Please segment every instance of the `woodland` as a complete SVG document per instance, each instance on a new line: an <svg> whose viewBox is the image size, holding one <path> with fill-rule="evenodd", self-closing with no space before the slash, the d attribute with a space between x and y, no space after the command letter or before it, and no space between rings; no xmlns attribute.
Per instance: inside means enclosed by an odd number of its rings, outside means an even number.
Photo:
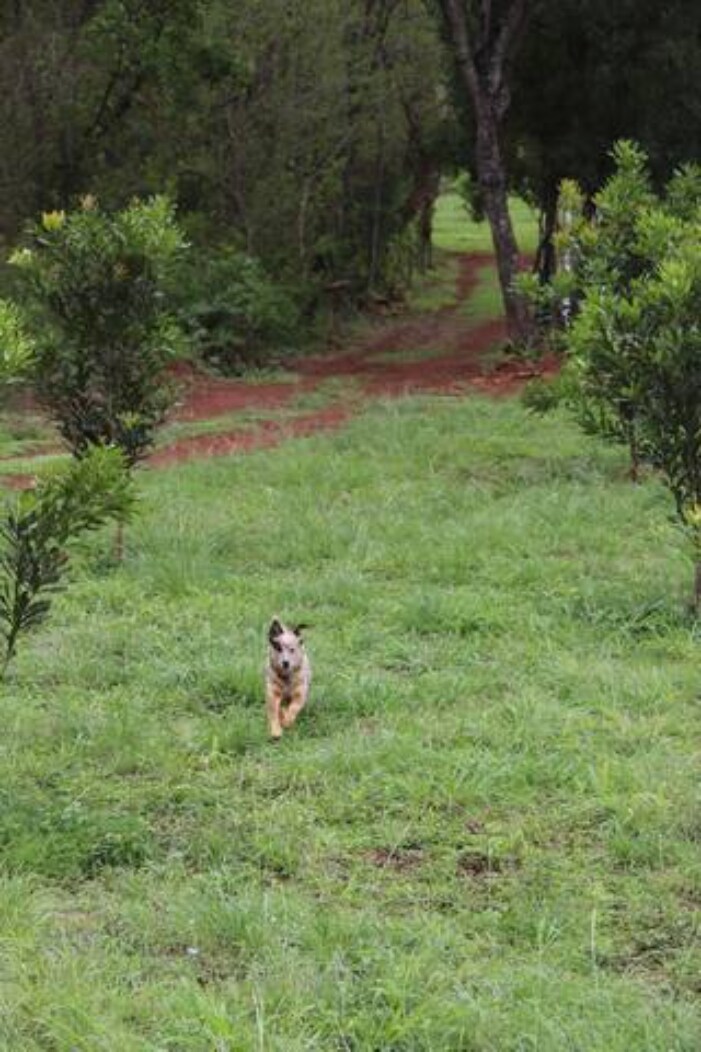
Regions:
<svg viewBox="0 0 701 1052"><path fill-rule="evenodd" d="M186 302L199 304L210 334L223 308L239 308L247 328L236 354L254 357L332 304L362 306L374 297L397 293L429 261L432 210L443 179L458 177L468 206L491 223L511 336L522 337L527 320L512 286L518 252L505 201L518 192L539 210L542 233L536 264L546 277L551 269L558 186L563 178L574 178L591 193L611 169L610 146L621 136L638 142L648 155L655 180L664 182L677 166L698 156L701 145L701 12L695 0L468 0L7 0L0 14L0 239L12 247L28 221L43 211L69 208L88 192L109 209L157 193L171 196L193 248L179 286Z"/></svg>

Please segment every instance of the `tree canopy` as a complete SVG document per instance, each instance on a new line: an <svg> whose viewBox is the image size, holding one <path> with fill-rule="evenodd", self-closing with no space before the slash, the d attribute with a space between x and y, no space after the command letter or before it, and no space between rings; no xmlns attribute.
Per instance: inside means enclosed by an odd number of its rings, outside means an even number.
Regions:
<svg viewBox="0 0 701 1052"><path fill-rule="evenodd" d="M609 172L607 154L615 138L632 137L646 149L655 182L662 183L679 162L698 157L701 144L701 10L695 0L619 0L304 0L51 0L29 0L0 8L0 239L12 245L28 219L46 211L75 207L81 195L94 192L105 207L123 207L133 195L170 194L195 245L224 244L258 260L264 271L293 290L304 311L314 312L325 287L342 287L347 298L361 300L372 289L388 288L418 260L427 260L431 213L440 174L468 167L495 234L504 291L508 298L518 255L505 212L506 194L515 190L529 196L545 214L544 244L551 239L558 183L572 176L590 193Z"/></svg>

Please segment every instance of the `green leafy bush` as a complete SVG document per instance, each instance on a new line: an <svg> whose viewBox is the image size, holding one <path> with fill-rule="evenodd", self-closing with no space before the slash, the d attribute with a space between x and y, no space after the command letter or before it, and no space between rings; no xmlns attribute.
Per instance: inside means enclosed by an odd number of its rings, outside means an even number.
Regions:
<svg viewBox="0 0 701 1052"><path fill-rule="evenodd" d="M687 224L686 240L680 245L671 245L653 274L633 289L625 318L616 321L635 350L634 368L630 372L644 457L660 471L674 499L678 517L689 535L696 565L693 603L697 611L701 608L701 209L698 219Z"/></svg>
<svg viewBox="0 0 701 1052"><path fill-rule="evenodd" d="M10 260L19 268L36 346L33 375L37 396L75 455L82 455L91 445L118 445L131 466L145 454L171 403L174 393L164 379L164 367L183 346L180 331L166 304L164 288L174 264L186 246L175 219L173 206L166 198L157 197L112 214L101 211L92 197L85 197L79 211L44 213L41 223L30 229L30 245L15 252Z"/></svg>
<svg viewBox="0 0 701 1052"><path fill-rule="evenodd" d="M4 641L3 672L15 654L19 636L42 624L50 612L51 598L64 584L69 559L67 546L81 534L98 528L110 519L122 521L130 514L134 497L123 454L117 448L93 447L84 456L39 482L35 488L24 492L6 503L0 515L0 635Z"/></svg>
<svg viewBox="0 0 701 1052"><path fill-rule="evenodd" d="M677 515L690 537L696 566L694 604L697 611L701 605L701 170L689 165L674 176L661 199L652 191L645 154L632 143L619 143L612 152L617 168L595 200L597 212L595 223L576 215L560 247L569 254L581 306L566 336L568 362L565 400L585 429L629 445L634 476L640 462L647 462L659 471L674 499Z"/></svg>
<svg viewBox="0 0 701 1052"><path fill-rule="evenodd" d="M34 343L28 334L23 320L17 305L7 300L0 300L0 383L8 383L18 379L29 366L34 352Z"/></svg>
<svg viewBox="0 0 701 1052"><path fill-rule="evenodd" d="M174 294L182 327L191 339L193 347L202 360L225 373L237 373L252 365L269 364L277 359L294 343L299 327L299 312L292 296L271 281L258 261L231 247L224 247L208 253L192 254L179 269Z"/></svg>

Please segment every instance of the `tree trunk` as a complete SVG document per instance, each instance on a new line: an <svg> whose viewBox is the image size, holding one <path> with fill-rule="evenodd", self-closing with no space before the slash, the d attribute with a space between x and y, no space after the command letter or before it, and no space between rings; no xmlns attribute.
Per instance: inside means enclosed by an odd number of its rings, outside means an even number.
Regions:
<svg viewBox="0 0 701 1052"><path fill-rule="evenodd" d="M508 186L500 149L497 117L489 100L481 99L478 106L478 123L476 161L478 181L484 203L485 212L490 226L496 259L498 275L506 318L509 340L514 343L526 343L531 333L530 314L525 300L517 293L514 283L519 270L519 252L508 207Z"/></svg>
<svg viewBox="0 0 701 1052"><path fill-rule="evenodd" d="M533 270L538 276L542 285L550 282L556 268L556 258L554 240L557 224L557 209L558 199L557 190L546 193L547 194L540 217L539 228L539 241Z"/></svg>
<svg viewBox="0 0 701 1052"><path fill-rule="evenodd" d="M506 79L509 61L524 33L529 0L512 0L497 23L490 0L477 0L471 5L475 25L468 19L466 0L438 0L454 58L457 74L473 106L477 129L475 158L478 180L491 230L509 337L513 343L526 343L531 333L530 315L524 300L515 290L514 281L518 272L518 249L508 208L508 186L500 140L501 126L509 107L509 94Z"/></svg>
<svg viewBox="0 0 701 1052"><path fill-rule="evenodd" d="M383 120L380 119L378 129L378 141L376 163L373 207L371 229L369 266L367 286L369 292L376 286L380 270L380 259L382 243L384 173L385 165L385 137Z"/></svg>
<svg viewBox="0 0 701 1052"><path fill-rule="evenodd" d="M630 462L629 476L632 482L636 485L640 480L640 459L638 446L637 433L634 425L631 430L629 440Z"/></svg>

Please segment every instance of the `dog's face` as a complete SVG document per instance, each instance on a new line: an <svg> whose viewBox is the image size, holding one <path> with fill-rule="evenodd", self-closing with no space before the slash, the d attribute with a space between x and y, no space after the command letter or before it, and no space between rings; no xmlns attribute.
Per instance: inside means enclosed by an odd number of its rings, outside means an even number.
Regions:
<svg viewBox="0 0 701 1052"><path fill-rule="evenodd" d="M270 626L268 636L270 647L270 663L277 673L284 677L292 676L302 665L304 658L304 645L301 636L302 625L291 629L281 623L278 619L274 619Z"/></svg>

